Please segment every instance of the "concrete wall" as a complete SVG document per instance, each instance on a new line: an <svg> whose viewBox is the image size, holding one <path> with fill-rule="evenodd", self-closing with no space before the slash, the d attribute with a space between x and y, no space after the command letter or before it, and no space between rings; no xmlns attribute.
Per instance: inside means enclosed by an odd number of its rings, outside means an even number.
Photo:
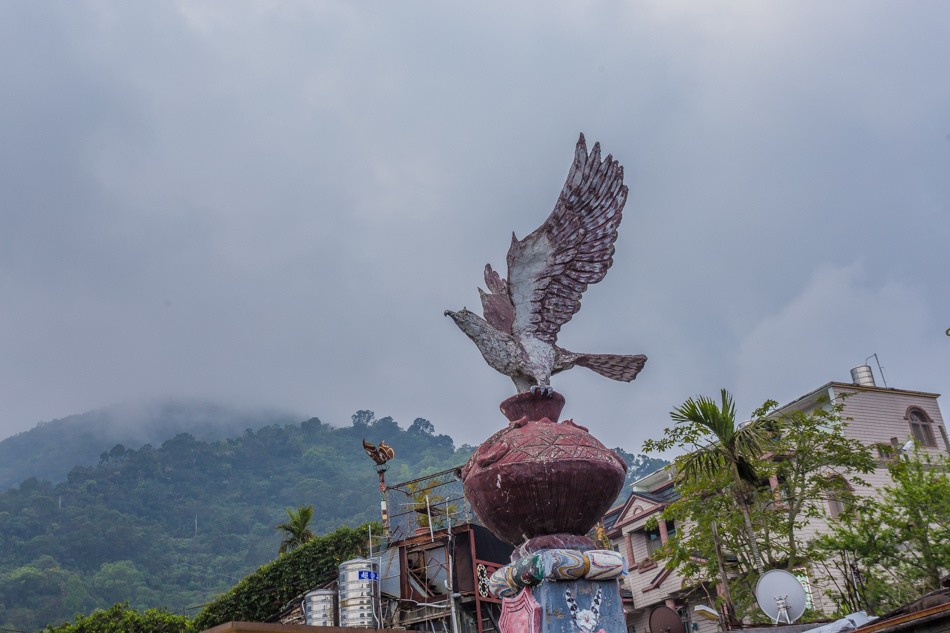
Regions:
<svg viewBox="0 0 950 633"><path fill-rule="evenodd" d="M930 452L948 454L945 433L941 432L940 428L946 429L936 398L928 395L892 390L869 390L858 392L856 388L845 385L833 384L835 394L849 393L854 394L844 400L843 418L854 418L848 422L847 436L869 445L878 443L889 444L892 437L897 437L901 443L912 437L911 429L906 417L908 408L912 406L922 409L932 419L937 447L926 449Z"/></svg>

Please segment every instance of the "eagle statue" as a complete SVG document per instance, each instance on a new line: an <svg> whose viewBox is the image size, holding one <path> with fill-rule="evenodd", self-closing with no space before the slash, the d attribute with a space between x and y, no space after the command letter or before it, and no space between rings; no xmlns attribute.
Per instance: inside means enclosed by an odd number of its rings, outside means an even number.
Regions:
<svg viewBox="0 0 950 633"><path fill-rule="evenodd" d="M381 441L378 447L368 442L364 438L362 442L364 450L377 465L381 466L391 459L395 456L394 450L383 441Z"/></svg>
<svg viewBox="0 0 950 633"><path fill-rule="evenodd" d="M489 365L512 379L519 392L551 394L550 379L552 375L579 365L611 379L628 382L634 380L648 359L643 355L586 354L570 352L556 345L558 331L580 308L580 299L587 286L601 281L611 265L617 233L628 191L623 182L623 168L609 154L602 162L599 142L588 154L585 138L581 133L566 182L551 214L539 228L520 241L514 234L507 256L508 277L504 279L487 264L484 275L488 293L479 288L484 318L466 309L445 312L476 345Z"/></svg>

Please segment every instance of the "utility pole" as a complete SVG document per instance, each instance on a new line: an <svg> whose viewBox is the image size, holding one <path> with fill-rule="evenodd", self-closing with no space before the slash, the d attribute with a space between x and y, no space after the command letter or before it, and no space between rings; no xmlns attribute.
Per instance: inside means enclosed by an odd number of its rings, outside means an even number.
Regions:
<svg viewBox="0 0 950 633"><path fill-rule="evenodd" d="M380 503L381 514L384 530L388 535L389 525L388 510L387 505L386 494L385 473L388 469L388 465L384 464L376 464L374 467L379 477Z"/></svg>
<svg viewBox="0 0 950 633"><path fill-rule="evenodd" d="M378 447L365 441L365 437L362 441L363 448L375 463L374 467L379 477L380 507L383 526L387 537L389 533L389 520L386 495L385 473L388 469L387 462L395 456L395 451L384 442L386 441L381 441Z"/></svg>

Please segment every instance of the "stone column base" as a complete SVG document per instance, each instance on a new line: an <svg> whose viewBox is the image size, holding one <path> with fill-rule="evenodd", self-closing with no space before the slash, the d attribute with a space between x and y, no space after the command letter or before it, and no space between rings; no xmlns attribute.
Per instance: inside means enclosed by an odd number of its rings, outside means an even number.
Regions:
<svg viewBox="0 0 950 633"><path fill-rule="evenodd" d="M516 598L503 598L502 614L499 623L502 633L613 633L626 633L626 624L618 580L599 581L581 579L569 581L543 581L538 585L523 588Z"/></svg>

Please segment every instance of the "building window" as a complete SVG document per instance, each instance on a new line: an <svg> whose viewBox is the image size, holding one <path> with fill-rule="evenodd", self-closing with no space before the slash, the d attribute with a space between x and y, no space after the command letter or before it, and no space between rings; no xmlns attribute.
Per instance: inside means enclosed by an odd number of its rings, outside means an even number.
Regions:
<svg viewBox="0 0 950 633"><path fill-rule="evenodd" d="M791 496L784 476L776 475L769 476L768 483L771 490L774 503L779 508L785 508L790 500ZM763 500L760 503L761 509L766 509L772 504ZM764 482L760 489L764 489Z"/></svg>
<svg viewBox="0 0 950 633"><path fill-rule="evenodd" d="M907 414L907 418L915 441L921 445L929 447L936 447L937 445L932 422L923 410L917 408L910 408Z"/></svg>
<svg viewBox="0 0 950 633"><path fill-rule="evenodd" d="M698 629L697 625L691 622L689 607L688 605L676 609L677 613L682 621L685 631L690 632L690 631Z"/></svg>
<svg viewBox="0 0 950 633"><path fill-rule="evenodd" d="M652 559L654 552L662 547L662 543L660 535L659 528L654 528L649 530L645 530L644 534L646 539L647 549L647 556Z"/></svg>
<svg viewBox="0 0 950 633"><path fill-rule="evenodd" d="M850 502L853 492L852 488L845 478L839 475L832 475L830 478L832 486L830 488L828 498L828 506L830 515L832 519L837 519L844 514L850 509Z"/></svg>
<svg viewBox="0 0 950 633"><path fill-rule="evenodd" d="M833 497L828 500L829 511L832 519L838 519L847 510L845 503L839 498Z"/></svg>

